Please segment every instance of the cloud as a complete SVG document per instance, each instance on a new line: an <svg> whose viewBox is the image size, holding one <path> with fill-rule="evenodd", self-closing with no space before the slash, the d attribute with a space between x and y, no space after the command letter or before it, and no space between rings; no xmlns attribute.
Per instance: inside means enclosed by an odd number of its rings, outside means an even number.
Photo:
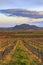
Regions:
<svg viewBox="0 0 43 65"><path fill-rule="evenodd" d="M9 9L7 10L0 10L0 13L2 13L8 16L14 16L12 17L17 16L22 17L35 18L36 19L43 18L43 11L32 11L19 9Z"/></svg>
<svg viewBox="0 0 43 65"><path fill-rule="evenodd" d="M43 18L41 18L37 19L28 17L16 16L12 17L14 16L7 16L3 14L0 14L0 22L4 22L3 21L10 23L8 22L12 22L13 24L13 22L20 23L28 22L32 22L43 21Z"/></svg>
<svg viewBox="0 0 43 65"><path fill-rule="evenodd" d="M0 27L10 27L10 26L14 26L19 24L23 24L23 23L29 24L29 23L32 24L33 23L35 25L37 24L37 25L42 25L43 23L42 24L40 24L36 22L41 22L42 21L43 22L43 11L29 11L29 10L22 10L22 9L8 9L8 10L0 10ZM32 22L32 23L31 22ZM35 23L36 23L36 24Z"/></svg>
<svg viewBox="0 0 43 65"><path fill-rule="evenodd" d="M30 24L39 26L43 26L43 18L41 19L37 19L25 17L21 17L15 16L16 17L9 16L9 17L3 14L0 14L0 27L12 27L16 25L22 24L26 23L24 24ZM41 21L42 21L42 22L41 23Z"/></svg>
<svg viewBox="0 0 43 65"><path fill-rule="evenodd" d="M43 23L40 24L41 21L43 21L43 18L39 19L30 18L26 17L22 17L14 16L16 17L9 16L3 15L5 14L0 14L0 27L11 27L17 25L26 23L24 24L32 24L36 25L40 26L38 25L43 26ZM38 24L38 22L39 22L39 23Z"/></svg>

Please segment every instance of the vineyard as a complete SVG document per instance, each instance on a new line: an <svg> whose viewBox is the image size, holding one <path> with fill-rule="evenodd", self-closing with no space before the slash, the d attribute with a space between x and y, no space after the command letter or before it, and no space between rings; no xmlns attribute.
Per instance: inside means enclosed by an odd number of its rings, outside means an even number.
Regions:
<svg viewBox="0 0 43 65"><path fill-rule="evenodd" d="M25 34L23 33L18 34L14 34L14 30L13 33L8 32L10 33L9 34L5 32L3 33L0 32L0 65L43 65L43 36L42 31L40 35L40 33L38 34L36 33L32 34L34 33L30 33L26 35L26 32ZM23 36L23 34L24 34L24 35ZM36 34L38 35L35 35Z"/></svg>

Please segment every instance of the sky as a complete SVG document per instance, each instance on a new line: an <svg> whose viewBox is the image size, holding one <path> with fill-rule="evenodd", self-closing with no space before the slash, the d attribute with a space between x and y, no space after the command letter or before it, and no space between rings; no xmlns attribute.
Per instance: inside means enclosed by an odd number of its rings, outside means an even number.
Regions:
<svg viewBox="0 0 43 65"><path fill-rule="evenodd" d="M36 25L40 27L43 27L43 0L0 0L0 27L10 27L21 24L28 23L26 24Z"/></svg>
<svg viewBox="0 0 43 65"><path fill-rule="evenodd" d="M43 0L0 0L0 9L7 9L18 8L27 9L30 10L28 9L33 10L39 10L43 11Z"/></svg>

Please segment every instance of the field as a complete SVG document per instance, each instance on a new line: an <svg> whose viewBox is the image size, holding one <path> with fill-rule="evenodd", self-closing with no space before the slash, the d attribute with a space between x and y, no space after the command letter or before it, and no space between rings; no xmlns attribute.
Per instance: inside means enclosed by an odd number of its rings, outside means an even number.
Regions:
<svg viewBox="0 0 43 65"><path fill-rule="evenodd" d="M33 31L29 30L31 31L0 31L0 65L43 65L43 30L31 30Z"/></svg>

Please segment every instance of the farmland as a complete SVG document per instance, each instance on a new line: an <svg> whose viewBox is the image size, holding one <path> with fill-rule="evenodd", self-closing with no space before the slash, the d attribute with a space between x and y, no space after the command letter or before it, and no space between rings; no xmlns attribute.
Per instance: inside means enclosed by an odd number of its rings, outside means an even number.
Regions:
<svg viewBox="0 0 43 65"><path fill-rule="evenodd" d="M0 65L43 65L43 30L32 30L34 31L29 30L31 31L0 31Z"/></svg>

